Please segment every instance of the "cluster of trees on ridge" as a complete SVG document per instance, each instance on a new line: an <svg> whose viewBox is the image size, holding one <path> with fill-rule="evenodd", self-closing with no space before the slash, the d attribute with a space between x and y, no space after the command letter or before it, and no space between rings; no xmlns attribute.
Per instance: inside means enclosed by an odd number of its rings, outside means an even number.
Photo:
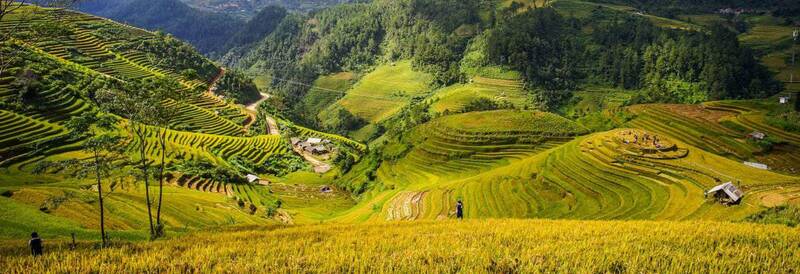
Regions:
<svg viewBox="0 0 800 274"><path fill-rule="evenodd" d="M776 93L782 89L781 83L773 79L771 73L756 61L751 50L740 45L735 33L720 25L715 25L706 32L671 30L659 28L643 18L597 11L584 21L563 17L551 9L536 9L516 16L490 33L488 48L489 58L495 62L509 66L523 73L527 83L531 89L540 90L536 97L543 107L558 106L580 83L591 83L628 89L640 90L638 102L655 102L697 103L702 101L735 98L760 98ZM582 35L581 28L594 27L590 35Z"/></svg>

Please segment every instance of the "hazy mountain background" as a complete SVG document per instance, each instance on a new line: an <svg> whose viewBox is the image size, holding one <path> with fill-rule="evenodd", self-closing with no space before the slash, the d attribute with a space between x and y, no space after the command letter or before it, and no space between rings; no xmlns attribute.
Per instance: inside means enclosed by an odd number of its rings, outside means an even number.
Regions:
<svg viewBox="0 0 800 274"><path fill-rule="evenodd" d="M303 1L281 0L102 0L86 1L77 8L81 11L108 18L135 26L151 30L160 30L189 42L204 54L211 56L219 56L225 53L234 45L245 45L265 36L281 21L288 11L301 13L341 3L354 2L350 0L313 0Z"/></svg>

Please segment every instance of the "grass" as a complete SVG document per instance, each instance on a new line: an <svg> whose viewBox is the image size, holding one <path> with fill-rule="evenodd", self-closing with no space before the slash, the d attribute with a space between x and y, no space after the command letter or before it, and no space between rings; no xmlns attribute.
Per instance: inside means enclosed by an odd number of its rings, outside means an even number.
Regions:
<svg viewBox="0 0 800 274"><path fill-rule="evenodd" d="M438 90L432 98L436 101L431 106L431 111L438 113L452 112L461 112L464 106L472 101L480 98L484 98L499 102L508 102L519 108L523 108L529 104L527 95L521 88L496 84L478 81L465 84L456 84ZM482 80L487 78L479 78Z"/></svg>
<svg viewBox="0 0 800 274"><path fill-rule="evenodd" d="M317 113L320 109L324 109L335 102L343 96L343 94L353 86L354 77L353 73L344 72L334 74L321 76L314 82L312 87L303 99L303 103L309 112Z"/></svg>
<svg viewBox="0 0 800 274"><path fill-rule="evenodd" d="M98 250L82 242L76 251L69 250L64 242L46 242L45 256L38 258L29 257L20 242L5 242L0 267L10 272L269 272L466 272L470 273L555 272L596 273L621 272L718 272L731 273L756 272L794 272L800 264L796 242L800 240L800 233L795 229L778 226L708 222L591 221L518 220L481 220L483 221L403 222L384 224L250 227L194 233L187 236L147 243L120 243L108 249Z"/></svg>
<svg viewBox="0 0 800 274"><path fill-rule="evenodd" d="M90 183L72 180L53 184L30 185L23 187L8 187L4 188L12 193L11 197L0 197L0 205L3 209L2 222L3 232L0 237L11 239L25 238L32 231L36 231L47 238L66 238L72 233L76 233L79 239L96 239L99 234L99 229L96 192L84 187ZM236 207L226 196L194 191L168 185L165 189L165 206L163 210L163 218L168 230L172 233L192 228L212 227L235 224L262 224L270 221L261 217L262 213L251 215L246 210ZM120 179L104 182L106 217L106 228L112 231L112 237L116 239L137 240L146 239L146 214L143 185ZM47 212L39 209L44 206L48 206ZM156 191L154 186L151 192Z"/></svg>
<svg viewBox="0 0 800 274"><path fill-rule="evenodd" d="M348 91L346 95L327 109L334 110L339 105L355 115L371 123L377 123L391 116L407 104L411 97L428 94L428 83L432 80L431 76L421 72L417 72L412 69L410 61L400 61L400 62L378 66L375 70L365 75ZM323 112L322 117L328 117Z"/></svg>

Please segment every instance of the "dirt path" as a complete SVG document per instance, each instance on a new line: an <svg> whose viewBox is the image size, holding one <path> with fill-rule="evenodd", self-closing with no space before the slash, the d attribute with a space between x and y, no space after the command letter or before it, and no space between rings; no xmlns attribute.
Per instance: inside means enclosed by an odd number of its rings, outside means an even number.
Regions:
<svg viewBox="0 0 800 274"><path fill-rule="evenodd" d="M207 93L215 94L214 92L218 82L224 75L226 71L225 68L220 68L220 72L213 78L208 87Z"/></svg>
<svg viewBox="0 0 800 274"><path fill-rule="evenodd" d="M257 107L263 102L269 98L270 98L270 95L266 93L260 93L261 97L260 99L255 102L252 103L247 105L245 107L248 111L257 112Z"/></svg>
<svg viewBox="0 0 800 274"><path fill-rule="evenodd" d="M278 126L275 120L271 117L267 117L266 119L268 124L269 130L269 134L272 135L280 135L279 127Z"/></svg>
<svg viewBox="0 0 800 274"><path fill-rule="evenodd" d="M304 159L310 163L313 167L314 172L319 173L324 173L330 170L331 169L331 165L315 158L311 155L296 146L293 146L293 150L297 153L301 155Z"/></svg>
<svg viewBox="0 0 800 274"><path fill-rule="evenodd" d="M245 110L247 111L251 118L249 124L245 125L245 129L249 129L250 125L254 123L257 116L258 110L258 106L265 101L271 97L271 95L267 93L260 93L261 98L255 102L252 103L245 106ZM271 135L280 135L279 128L275 120L271 116L266 118L268 125L268 133Z"/></svg>

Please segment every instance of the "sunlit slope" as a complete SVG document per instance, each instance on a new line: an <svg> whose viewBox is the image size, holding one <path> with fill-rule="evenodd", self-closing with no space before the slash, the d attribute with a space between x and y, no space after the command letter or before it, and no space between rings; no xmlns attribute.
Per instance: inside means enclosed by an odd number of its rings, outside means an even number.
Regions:
<svg viewBox="0 0 800 274"><path fill-rule="evenodd" d="M178 81L184 90L192 90L196 93L207 88L209 82L221 72L218 67L183 43L172 38L124 25L105 19L71 11L25 6L9 14L0 24L0 29L11 32L11 44L5 45L22 51L11 55L23 57L23 60L12 60L11 68L2 72L1 79L11 79L23 69L33 69L48 68L43 71L36 71L36 75L50 81L71 79L63 77L64 72L55 68L65 68L78 76L74 80L90 75L114 82L136 81L166 77ZM234 107L214 96L204 95L178 105L168 101L164 104L181 107L183 116L176 120L173 127L191 129L199 132L239 136L243 133L244 114L241 109ZM71 107L58 114L72 114L84 110L80 102L59 100L59 104ZM55 93L63 90L41 95L51 101L64 96ZM0 80L0 91L10 88L4 86L10 84ZM195 72L193 76L186 76L187 69ZM52 78L42 76L52 73ZM64 85L77 85L73 82Z"/></svg>
<svg viewBox="0 0 800 274"><path fill-rule="evenodd" d="M566 16L573 16L579 18L584 18L590 16L595 12L618 12L631 14L645 18L655 25L664 28L691 30L701 30L701 27L692 23L682 21L649 14L645 11L641 11L629 6L603 3L598 3L602 1L590 2L592 1L566 0L554 0L549 4L560 13Z"/></svg>
<svg viewBox="0 0 800 274"><path fill-rule="evenodd" d="M800 203L800 179L746 166L739 162L702 150L668 134L640 129L619 129L587 136L570 141L580 131L568 122L558 125L526 121L512 111L500 111L449 116L435 120L416 129L412 143L417 144L394 161L384 161L378 170L377 177L384 185L384 191L369 195L367 200L337 220L342 221L453 218L455 201L462 200L465 204L465 215L470 218L494 218L655 219L680 220L689 219L738 220L767 206L788 203ZM732 181L747 193L743 204L727 207L703 197L704 191L718 184ZM515 129L515 135L501 129L506 125ZM550 114L539 113L544 117L563 118ZM641 138L633 145L634 137Z"/></svg>
<svg viewBox="0 0 800 274"><path fill-rule="evenodd" d="M521 80L498 79L476 76L474 76L469 83L452 85L438 90L432 97L435 102L431 106L431 111L439 113L447 113L462 112L464 107L472 101L480 99L487 99L497 103L508 103L516 107L521 109L530 104Z"/></svg>
<svg viewBox="0 0 800 274"><path fill-rule="evenodd" d="M349 89L343 97L320 113L320 118L323 124L332 124L336 118L338 111L342 108L369 124L361 131L369 131L373 130L371 126L390 117L410 102L411 98L418 96L426 96L430 91L428 85L432 78L429 74L412 70L411 62L406 60L378 66L372 71L360 78L358 82ZM368 135L366 132L357 135Z"/></svg>
<svg viewBox="0 0 800 274"><path fill-rule="evenodd" d="M712 222L594 221L537 220L489 220L485 221L468 221L424 222L358 225L326 225L283 227L259 227L202 232L163 241L135 243L103 249L94 249L87 243L80 243L78 252L68 250L67 243L49 244L47 253L41 257L30 257L23 246L3 250L0 266L10 272L241 272L310 272L333 273L347 272L456 273L615 273L620 272L643 273L669 272L773 273L796 272L800 263L799 250L800 231L783 226Z"/></svg>
<svg viewBox="0 0 800 274"><path fill-rule="evenodd" d="M517 162L572 140L576 135L584 133L585 129L562 117L548 113L532 111L499 110L497 111L475 112L441 117L418 127L404 141L388 145L383 151L385 160L377 170L376 177L389 191L378 193L342 218L344 220L358 220L371 217L394 219L435 218L442 214L447 215L446 211L456 199L452 187L442 189L445 185ZM437 206L437 210L403 209L397 206L404 203L413 203L415 207L419 207L424 203ZM421 192L438 191L439 195L431 195ZM511 211L504 212L496 212L497 216L504 214L515 214Z"/></svg>

